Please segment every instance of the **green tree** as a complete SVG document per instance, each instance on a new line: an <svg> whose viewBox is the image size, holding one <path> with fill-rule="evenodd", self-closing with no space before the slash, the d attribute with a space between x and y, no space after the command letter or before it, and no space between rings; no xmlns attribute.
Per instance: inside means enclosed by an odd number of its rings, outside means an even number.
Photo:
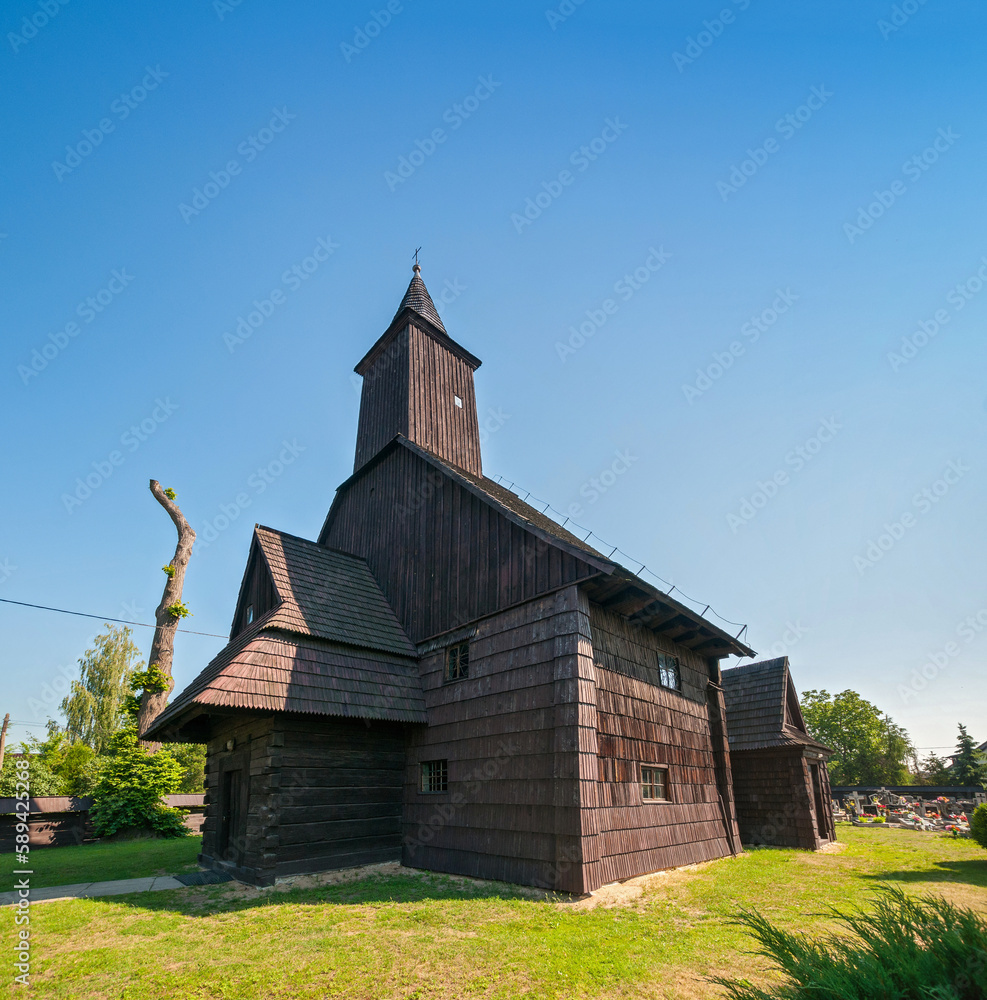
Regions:
<svg viewBox="0 0 987 1000"><path fill-rule="evenodd" d="M833 785L900 785L910 783L911 777L908 765L914 758L914 748L906 731L874 705L861 697L857 692L848 689L833 696L824 690L811 690L804 693L801 705L806 726L811 735L835 751L828 765Z"/></svg>
<svg viewBox="0 0 987 1000"><path fill-rule="evenodd" d="M953 758L952 773L953 780L957 785L966 786L984 786L987 781L987 759L978 751L976 741L971 737L963 724L959 724L958 728L959 732L957 743L956 752Z"/></svg>
<svg viewBox="0 0 987 1000"><path fill-rule="evenodd" d="M205 744L171 744L163 747L158 753L169 753L181 767L182 774L177 791L183 793L199 793L204 791L206 748Z"/></svg>
<svg viewBox="0 0 987 1000"><path fill-rule="evenodd" d="M63 794L60 777L52 771L45 753L45 744L33 736L20 744L20 753L16 756L8 751L5 755L0 781L0 796L14 796L19 778L14 766L17 759L23 755L27 755L29 789L31 797L46 796L55 796Z"/></svg>
<svg viewBox="0 0 987 1000"><path fill-rule="evenodd" d="M980 804L974 811L970 819L971 836L977 844L987 850L987 804Z"/></svg>
<svg viewBox="0 0 987 1000"><path fill-rule="evenodd" d="M157 832L167 836L183 836L190 832L184 827L180 811L166 806L161 802L162 796L176 792L182 781L182 765L167 753L151 754L140 744L135 723L129 722L127 726L116 733L110 741L109 752L95 790L95 801L91 814L97 836L109 836L121 830L137 829Z"/></svg>
<svg viewBox="0 0 987 1000"><path fill-rule="evenodd" d="M131 629L106 625L107 631L97 636L94 645L80 661L81 679L72 682L70 693L59 706L67 721L66 732L71 740L86 744L98 754L105 752L113 736L125 722L124 703L129 690L131 674L143 667L137 648L131 640Z"/></svg>
<svg viewBox="0 0 987 1000"><path fill-rule="evenodd" d="M952 785L953 779L949 760L933 753L920 763L919 776L923 784L935 786L945 786Z"/></svg>

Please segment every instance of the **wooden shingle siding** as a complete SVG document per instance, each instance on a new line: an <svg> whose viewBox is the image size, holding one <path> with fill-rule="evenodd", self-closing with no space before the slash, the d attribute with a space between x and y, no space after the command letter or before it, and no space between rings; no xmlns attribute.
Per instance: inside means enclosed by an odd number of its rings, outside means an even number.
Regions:
<svg viewBox="0 0 987 1000"><path fill-rule="evenodd" d="M405 780L404 863L413 866L584 892L579 803L579 747L574 669L581 618L577 588L570 588L476 622L476 636L470 641L470 677L444 683L444 649L423 656L420 669L431 725L412 731ZM448 759L449 793L427 795L419 791L420 762Z"/></svg>
<svg viewBox="0 0 987 1000"><path fill-rule="evenodd" d="M741 837L744 843L755 846L772 846L816 849L822 842L815 825L815 810L809 794L808 775L801 748L778 748L769 750L735 751L731 755L734 766L734 792L737 806Z"/></svg>
<svg viewBox="0 0 987 1000"><path fill-rule="evenodd" d="M735 851L732 803L721 801L722 789L717 777L717 751L712 736L708 700L709 666L696 654L594 605L590 605L593 651L596 662L596 712L598 736L597 804L594 820L597 831L600 878L604 881L627 878L640 873L727 856ZM642 799L639 784L641 763L668 767L668 801L647 802ZM643 678L657 679L657 653L677 656L681 669L682 691L670 690ZM729 769L729 760L721 745L722 766Z"/></svg>
<svg viewBox="0 0 987 1000"><path fill-rule="evenodd" d="M830 806L830 789L826 758L831 751L807 734L786 656L723 671L723 686L731 751L734 795L741 836L745 843L813 849L836 837ZM819 783L818 804L811 768L816 765Z"/></svg>

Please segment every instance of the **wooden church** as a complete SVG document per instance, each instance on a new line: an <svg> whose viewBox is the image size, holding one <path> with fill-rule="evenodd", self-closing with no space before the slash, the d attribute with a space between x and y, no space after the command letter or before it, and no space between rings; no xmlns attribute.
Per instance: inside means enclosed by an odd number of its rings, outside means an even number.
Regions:
<svg viewBox="0 0 987 1000"><path fill-rule="evenodd" d="M340 485L316 542L257 525L235 609L230 642L154 723L146 736L208 743L203 863L259 885L292 874L394 860L416 867L583 893L611 881L740 852L720 660L730 655L754 656L747 645L613 561L483 475L473 377L481 362L448 334L415 265L413 279L390 325L354 369L363 378L354 473Z"/></svg>

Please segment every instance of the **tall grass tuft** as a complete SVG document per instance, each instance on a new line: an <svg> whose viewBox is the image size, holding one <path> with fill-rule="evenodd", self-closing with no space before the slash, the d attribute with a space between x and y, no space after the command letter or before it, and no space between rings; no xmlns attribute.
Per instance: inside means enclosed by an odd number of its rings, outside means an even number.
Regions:
<svg viewBox="0 0 987 1000"><path fill-rule="evenodd" d="M747 926L785 978L781 984L763 991L745 980L716 979L732 1000L914 1000L985 1000L987 996L987 920L971 910L958 908L938 896L909 897L898 887L882 886L874 911L848 914L834 909L833 915L853 933L815 940L802 933L782 931L755 911L743 911L738 919Z"/></svg>

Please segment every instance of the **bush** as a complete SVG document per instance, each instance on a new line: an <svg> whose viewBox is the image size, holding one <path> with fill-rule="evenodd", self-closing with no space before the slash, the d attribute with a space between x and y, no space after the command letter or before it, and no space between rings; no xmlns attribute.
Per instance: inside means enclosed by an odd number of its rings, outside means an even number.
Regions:
<svg viewBox="0 0 987 1000"><path fill-rule="evenodd" d="M167 836L184 836L190 832L183 824L181 811L167 807L161 801L162 796L176 791L181 783L183 771L181 764L168 753L149 754L139 743L135 725L130 725L113 736L110 746L110 755L104 766L95 793L95 802L90 812L97 836L104 837L129 828L151 831Z"/></svg>
<svg viewBox="0 0 987 1000"><path fill-rule="evenodd" d="M833 914L857 936L830 936L817 942L804 934L781 931L756 912L743 912L739 919L746 924L788 981L765 992L746 981L714 980L727 988L727 995L734 1000L874 1000L890 996L902 1000L973 1000L987 996L987 921L974 911L958 908L936 895L914 899L896 887L883 887L874 913Z"/></svg>
<svg viewBox="0 0 987 1000"><path fill-rule="evenodd" d="M974 811L970 819L970 827L971 837L982 847L987 849L987 804L980 804Z"/></svg>

